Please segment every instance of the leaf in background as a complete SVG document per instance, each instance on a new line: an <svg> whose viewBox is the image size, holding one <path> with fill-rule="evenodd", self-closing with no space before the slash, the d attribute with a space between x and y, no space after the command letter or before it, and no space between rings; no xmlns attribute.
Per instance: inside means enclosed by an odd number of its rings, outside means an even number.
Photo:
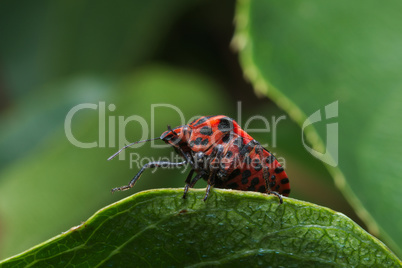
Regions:
<svg viewBox="0 0 402 268"><path fill-rule="evenodd" d="M325 113L321 113L323 121L316 123L304 133L317 151L324 152L324 143L326 139L326 123L339 122L339 165L335 168L328 166L329 170L333 175L336 183L372 232L381 235L398 254L402 255L402 186L401 173L402 153L400 143L402 128L399 123L402 112L402 77L399 72L402 68L402 38L400 34L402 5L401 1L392 1L383 6L376 2L358 1L288 1L257 1L239 1L236 16L237 31L234 44L238 46L243 69L254 85L256 91L269 96L295 120L302 125L307 117L331 103L338 101L339 109L339 117L326 120Z"/></svg>
<svg viewBox="0 0 402 268"><path fill-rule="evenodd" d="M224 190L213 190L207 202L202 201L206 190L190 190L187 199L182 199L183 189L164 189L143 192L126 198L99 211L87 221L52 239L0 264L4 267L20 267L28 265L32 267L78 265L93 267L105 266L122 267L133 266L140 267L171 266L204 267L219 266L231 267L278 266L295 267L353 267L357 266L372 267L400 267L402 263L379 241L370 235L345 216L329 209L312 204L287 198L280 206L277 197L264 195L259 193Z"/></svg>
<svg viewBox="0 0 402 268"><path fill-rule="evenodd" d="M5 84L10 98L19 97L28 91L41 89L43 84L56 81L67 76L85 73L116 73L128 70L150 56L158 46L171 25L183 10L194 4L193 2L178 0L168 2L159 0L141 1L121 0L112 2L103 0L59 1L40 0L38 1L1 1L0 6L0 50L1 66L4 73Z"/></svg>
<svg viewBox="0 0 402 268"><path fill-rule="evenodd" d="M87 218L93 211L115 200L139 190L155 187L176 187L183 186L186 175L179 170L157 170L156 173L146 172L133 190L125 193L110 194L111 188L126 184L139 169L138 165L144 164L151 159L158 159L162 156L170 158L174 154L172 148L158 149L151 149L149 144L142 144L141 148L126 150L126 161L121 161L117 158L109 162L106 159L119 148L119 136L133 142L144 134L150 136L153 124L153 135L159 135L166 130L167 123L173 126L180 124L180 115L176 110L164 107L155 108L155 112L151 111L151 104L166 103L174 106L182 112L185 120L189 120L193 116L214 113L218 114L229 109L224 97L219 96L220 88L205 77L186 71L161 66L143 67L135 74L103 84L104 79L81 79L53 85L57 88L63 88L67 92L83 92L74 98L69 98L61 93L51 95L41 104L42 112L38 107L31 115L34 119L19 123L13 134L17 137L37 132L28 128L33 121L44 125L40 128L49 129L44 140L29 148L14 162L0 171L0 211L1 215L0 258L8 257L36 244ZM86 149L76 147L67 140L64 130L64 119L60 120L59 116L65 115L76 105L89 102L98 106L100 101L105 101L105 135L106 143L104 149L99 147ZM72 120L72 132L76 139L82 142L99 141L99 105L97 110L84 109L76 113ZM119 123L119 118L126 119L133 115L143 119L146 124L144 130L138 121L128 122L123 133L124 125ZM105 89L103 94L90 94L90 88ZM140 160L131 162L129 156L132 153L139 156ZM109 133L112 117L115 121L114 134ZM189 102L187 98L180 98L176 96L192 96L197 102ZM54 121L48 120L48 113L53 114L58 120ZM115 105L115 111L108 110L110 103ZM168 180L173 175L177 176L177 181ZM110 145L110 138L114 144ZM165 144L159 140L160 145Z"/></svg>
<svg viewBox="0 0 402 268"><path fill-rule="evenodd" d="M0 170L15 161L25 156L40 144L46 143L47 139L51 138L55 131L60 130L67 114L70 109L79 103L97 103L101 100L107 99L117 82L116 79L111 79L96 77L83 76L81 77L65 81L28 95L15 103L12 109L3 114L0 118Z"/></svg>

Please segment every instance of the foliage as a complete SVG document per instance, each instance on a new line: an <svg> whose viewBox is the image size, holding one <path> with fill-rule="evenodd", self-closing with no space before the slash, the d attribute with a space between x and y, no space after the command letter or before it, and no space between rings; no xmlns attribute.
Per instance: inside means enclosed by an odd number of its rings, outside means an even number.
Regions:
<svg viewBox="0 0 402 268"><path fill-rule="evenodd" d="M249 125L247 119L254 115L270 119L273 115L285 117L269 134L256 131L249 133L262 143L267 142L269 151L286 160L286 169L292 188L291 197L323 205L342 212L380 238L397 254L401 255L402 227L400 164L400 141L401 129L398 123L401 79L400 2L393 0L386 5L366 2L274 1L238 1L236 9L233 1L138 1L118 0L112 4L108 1L83 0L78 2L40 0L0 2L0 241L0 259L12 256L76 225L101 208L130 194L146 189L166 187L182 187L188 169L145 172L133 190L110 195L110 188L126 184L144 162L165 157L175 157L170 148L151 148L150 143L126 151L119 160L106 161L123 143L158 136L169 125L174 126L188 123L194 116L223 114L233 117L244 127L264 128L264 122L256 120ZM165 193L167 211L178 212L192 204L198 212L177 215L182 218L200 215L203 224L215 223L230 206L251 214L247 232L263 235L260 228L279 228L284 214L276 214L287 208L298 208L325 213L348 224L347 228L363 240L350 242L351 247L367 240L385 257L376 261L395 260L393 253L342 215L324 208L290 199L281 207L259 194L215 191L212 200L220 199L220 203L198 201L202 192L197 191L185 202L178 198L179 192L167 190L144 193L102 210L86 223L94 229L101 216L144 199ZM339 166L325 169L323 163L308 153L302 143L301 128L306 117L338 100L339 115L327 122L339 124ZM323 153L326 140L325 113L321 113L323 120L305 128L307 145ZM95 109L81 109L72 119L72 136L83 142L97 142L95 148L78 148L66 137L65 124L68 113L80 104L95 104ZM356 253L338 250L340 246L333 239L333 265L343 262L362 263L370 260ZM62 240L91 230L83 225L33 248L30 252L40 249L39 254L53 254L43 250ZM310 249L309 256L295 255L296 259L285 261L321 261L310 248L326 242L317 235L311 244L299 244ZM131 217L128 210L125 216L131 218L126 227L108 231L126 237L126 231L135 232L132 220L146 219L146 215ZM278 225L265 226L258 217L262 207L268 215L275 215ZM210 249L192 246L202 265L216 260L207 256L208 262L204 262L202 252ZM230 53L229 44L233 36L233 17L236 29L233 45L239 50L241 67L235 53ZM289 250L297 252L298 239L283 240ZM273 258L267 246L254 260ZM205 236L204 225L192 224L192 231ZM299 235L322 234L322 229L311 228ZM222 262L237 264L230 254ZM252 87L259 96L268 96L270 100L255 98ZM234 111L238 100L242 101L242 110ZM27 257L28 251L6 263ZM188 238L178 231L177 241ZM165 215L154 207L155 217ZM321 217L310 219L322 226ZM241 202L253 204L248 211ZM256 252L242 254L245 260ZM268 244L275 249L284 245ZM246 227L246 218L238 219ZM285 255L275 255L278 262ZM331 175L339 189L333 186ZM220 231L226 227L216 224ZM244 74L253 86L247 84ZM238 238L233 231L230 237Z"/></svg>
<svg viewBox="0 0 402 268"><path fill-rule="evenodd" d="M371 3L361 8L361 3L355 2L338 1L329 3L311 0L311 1L289 1L285 4L273 1L240 1L237 16L238 25L236 38L241 46L241 57L244 70L255 86L256 91L271 97L302 126L307 117L327 105L336 102L338 115L339 109L339 144L336 149L339 154L339 165L326 165L338 186L372 232L384 237L400 252L402 237L401 221L402 183L399 177L401 156L395 138L402 134L402 129L396 124L402 111L400 106L402 79L394 70L402 69L400 48L402 44L402 39L393 39L400 25L397 15L402 6L397 0L393 5L381 6ZM325 153L324 143L328 144L329 129L323 122L334 123L325 110L315 127L305 128L306 135L317 152ZM368 88L376 93L367 95Z"/></svg>
<svg viewBox="0 0 402 268"><path fill-rule="evenodd" d="M256 266L327 267L380 267L396 267L402 264L383 244L362 229L344 215L316 205L287 198L281 206L276 196L267 196L259 193L224 190L214 190L207 201L203 202L204 190L191 191L186 199L182 199L182 189L162 189L139 193L102 209L88 220L53 239L0 264L5 267L82 266L94 267L107 266L119 267L134 266L138 267L171 266L204 267L218 266L233 267Z"/></svg>

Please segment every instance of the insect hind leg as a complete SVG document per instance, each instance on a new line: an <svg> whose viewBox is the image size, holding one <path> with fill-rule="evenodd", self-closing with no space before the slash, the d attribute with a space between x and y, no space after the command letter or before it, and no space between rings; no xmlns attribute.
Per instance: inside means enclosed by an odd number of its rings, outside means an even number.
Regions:
<svg viewBox="0 0 402 268"><path fill-rule="evenodd" d="M212 187L215 183L215 178L218 171L221 167L221 162L223 155L224 148L223 145L217 145L216 148L215 146L211 155L216 157L212 158L210 162L210 174L207 183L206 193L203 200L206 201L209 195L210 191Z"/></svg>
<svg viewBox="0 0 402 268"><path fill-rule="evenodd" d="M275 191L268 190L268 192L266 193L276 195L279 199L280 204L284 203L283 202L282 196L277 192Z"/></svg>
<svg viewBox="0 0 402 268"><path fill-rule="evenodd" d="M162 167L177 167L182 166L187 164L187 161L178 162L174 163L174 162L161 161L158 161L154 162L150 162L144 165L141 169L133 178L129 183L130 184L123 186L114 188L110 191L113 193L116 191L124 191L129 189L133 187L144 171L149 168Z"/></svg>
<svg viewBox="0 0 402 268"><path fill-rule="evenodd" d="M259 153L261 164L262 162L263 170L263 178L265 182L266 186L266 190L267 194L271 194L276 195L279 199L280 204L284 203L283 202L282 196L277 192L276 191L272 191L269 185L269 179L270 175L269 171L269 167L264 164L266 162L263 153L263 148L259 143L257 147L256 145L256 150L258 150L258 155ZM272 158L272 155L269 156L267 156Z"/></svg>

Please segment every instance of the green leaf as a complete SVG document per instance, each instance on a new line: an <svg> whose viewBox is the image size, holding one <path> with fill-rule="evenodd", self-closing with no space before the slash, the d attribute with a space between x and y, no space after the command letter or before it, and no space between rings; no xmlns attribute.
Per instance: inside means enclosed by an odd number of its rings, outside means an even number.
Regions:
<svg viewBox="0 0 402 268"><path fill-rule="evenodd" d="M382 237L397 252L402 256L402 186L401 173L402 153L400 143L402 128L399 123L402 112L402 77L400 73L402 66L402 55L400 51L402 43L400 14L402 10L402 2L393 0L384 5L368 1L314 1L257 1L239 1L236 17L237 31L234 43L239 48L242 66L258 93L268 95L296 121L302 126L307 117L321 109L322 120L305 129L304 133L314 150L324 153L327 134L326 123L339 123L338 142L339 162L337 167L327 166L337 185L373 233ZM324 107L338 100L338 117L326 119Z"/></svg>
<svg viewBox="0 0 402 268"><path fill-rule="evenodd" d="M217 265L240 267L248 266L327 267L361 266L368 267L401 267L402 263L379 241L366 232L344 215L316 205L288 198L280 205L276 196L268 196L259 193L214 189L206 202L203 201L204 190L191 190L187 198L182 200L183 189L162 189L146 191L129 197L102 209L88 220L64 233L0 264L4 267L36 267L51 266L58 267L80 265L91 267L106 266L121 267L172 266L207 267Z"/></svg>

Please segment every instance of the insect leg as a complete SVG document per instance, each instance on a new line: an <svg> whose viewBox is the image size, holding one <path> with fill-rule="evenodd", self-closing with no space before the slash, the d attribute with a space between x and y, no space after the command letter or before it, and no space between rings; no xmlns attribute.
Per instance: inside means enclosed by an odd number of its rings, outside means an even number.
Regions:
<svg viewBox="0 0 402 268"><path fill-rule="evenodd" d="M186 184L184 190L183 199L184 199L188 191L190 183L191 183L191 180L194 173L194 169L191 169L191 170L187 177L185 181Z"/></svg>
<svg viewBox="0 0 402 268"><path fill-rule="evenodd" d="M189 185L190 183L195 170L193 169L191 169L191 170L187 177L185 181L185 183Z"/></svg>
<svg viewBox="0 0 402 268"><path fill-rule="evenodd" d="M189 189L189 188L193 188L197 181L201 179L206 173L202 171L198 174L189 182L192 176L192 172L190 172L190 173L186 180L186 185L184 189L183 199L184 198L185 198L187 193ZM192 171L194 171L193 169Z"/></svg>
<svg viewBox="0 0 402 268"><path fill-rule="evenodd" d="M141 169L134 177L129 183L130 184L121 187L117 187L112 189L112 193L116 191L122 191L127 190L133 187L136 182L140 177L145 170L145 169L149 168L153 168L161 166L166 167L177 167L182 166L187 164L187 162L186 161L174 163L165 161L161 161L157 162L150 162L144 165Z"/></svg>
<svg viewBox="0 0 402 268"><path fill-rule="evenodd" d="M265 164L263 164L267 162L264 159L263 152L263 148L260 144L259 146L255 148L257 149L260 156L261 161L263 168L263 177L265 181L267 194L272 194L276 195L279 199L281 205L283 202L282 196L277 192L273 191L272 191L269 185L269 179L270 175L269 171L269 167ZM272 157L272 155L271 155L267 157Z"/></svg>
<svg viewBox="0 0 402 268"><path fill-rule="evenodd" d="M281 205L283 202L282 196L277 192L275 191L268 190L268 192L266 193L276 195L279 199Z"/></svg>
<svg viewBox="0 0 402 268"><path fill-rule="evenodd" d="M206 192L205 196L203 200L206 201L210 192L211 188L215 183L215 178L218 171L221 167L221 160L223 156L224 146L219 144L215 148L214 146L214 151L210 154L213 155L217 155L212 159L210 163L210 170L211 170L209 178L208 177Z"/></svg>
<svg viewBox="0 0 402 268"><path fill-rule="evenodd" d="M193 188L197 181L204 177L206 174L206 172L205 171L201 171L198 175L197 173L197 176L193 178L193 180L191 182L189 187L192 188Z"/></svg>

